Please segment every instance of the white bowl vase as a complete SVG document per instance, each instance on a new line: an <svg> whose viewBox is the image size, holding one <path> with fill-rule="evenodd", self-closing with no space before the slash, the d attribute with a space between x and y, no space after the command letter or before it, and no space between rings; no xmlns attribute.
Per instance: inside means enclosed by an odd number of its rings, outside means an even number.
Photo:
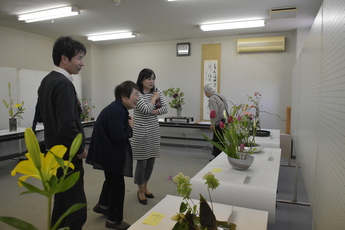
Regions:
<svg viewBox="0 0 345 230"><path fill-rule="evenodd" d="M246 158L247 159L237 159L229 157L229 156L227 157L230 164L234 169L239 170L245 170L249 168L253 163L254 159L254 157L248 154Z"/></svg>
<svg viewBox="0 0 345 230"><path fill-rule="evenodd" d="M254 147L244 147L246 151L253 151L253 153L258 153L262 151L263 151L264 147L261 145L258 144Z"/></svg>

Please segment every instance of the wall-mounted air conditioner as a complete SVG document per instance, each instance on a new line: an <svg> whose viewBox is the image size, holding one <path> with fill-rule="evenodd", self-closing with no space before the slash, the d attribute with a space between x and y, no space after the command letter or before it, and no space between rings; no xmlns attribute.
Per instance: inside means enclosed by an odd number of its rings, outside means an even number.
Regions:
<svg viewBox="0 0 345 230"><path fill-rule="evenodd" d="M237 39L237 51L238 53L247 52L265 52L280 51L284 51L285 49L285 37L283 36L279 36L275 37L271 37L251 38L245 38Z"/></svg>

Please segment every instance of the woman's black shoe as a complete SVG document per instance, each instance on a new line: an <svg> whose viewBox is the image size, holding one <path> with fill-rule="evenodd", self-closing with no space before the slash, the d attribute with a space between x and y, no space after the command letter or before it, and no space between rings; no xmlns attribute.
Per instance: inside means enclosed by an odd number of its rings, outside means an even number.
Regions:
<svg viewBox="0 0 345 230"><path fill-rule="evenodd" d="M147 203L147 199L145 199L141 200L139 196L139 192L138 190L137 195L139 202L140 203L144 205L148 204Z"/></svg>
<svg viewBox="0 0 345 230"><path fill-rule="evenodd" d="M146 194L145 192L145 197L148 198L154 198L154 195L152 193Z"/></svg>

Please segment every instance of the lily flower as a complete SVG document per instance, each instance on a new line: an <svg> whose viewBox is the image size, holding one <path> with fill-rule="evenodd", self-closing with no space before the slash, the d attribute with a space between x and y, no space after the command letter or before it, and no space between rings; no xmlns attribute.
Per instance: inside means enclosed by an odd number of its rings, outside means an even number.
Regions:
<svg viewBox="0 0 345 230"><path fill-rule="evenodd" d="M82 134L78 134L73 141L70 148L68 161L64 161L62 157L63 157L67 149L64 145L57 145L51 148L47 154L41 153L38 142L34 133L31 128L27 128L24 134L26 146L28 151L25 155L28 159L19 162L15 168L11 171L11 175L14 176L18 173L24 174L18 179L19 186L23 186L28 190L21 193L22 194L36 193L45 196L47 199L47 229L56 230L64 218L71 213L76 211L86 206L84 203L79 203L70 207L64 212L53 226L51 223L51 211L52 199L55 194L63 192L71 188L76 183L80 176L80 172L69 172L68 169L70 168L74 169L74 165L70 162L77 152L82 142ZM13 227L20 229L39 229L27 222L14 217L0 216L0 221L1 221ZM28 177L36 178L42 182L43 188L41 189L32 184L25 182ZM57 171L61 166L63 173L62 177L57 177Z"/></svg>
<svg viewBox="0 0 345 230"><path fill-rule="evenodd" d="M11 171L11 175L14 176L18 173L24 174L18 180L19 186L23 186L21 182L26 180L27 178L32 177L41 180L45 185L45 182L49 182L52 176L56 176L57 170L60 166L56 160L54 154L61 159L65 153L67 149L64 145L54 146L45 156L43 153L39 153L40 155L40 164L41 166L39 170L35 165L34 161L29 152L25 154L28 160L24 160L17 164L17 166ZM68 165L74 170L74 164ZM68 161L65 161L64 164L67 165Z"/></svg>
<svg viewBox="0 0 345 230"><path fill-rule="evenodd" d="M11 175L14 176L18 173L24 174L18 180L19 186L23 186L21 182L24 182L27 178L32 177L41 180L43 184L49 183L53 175L56 176L57 170L60 166L56 158L62 158L65 153L67 149L64 145L56 145L46 154L41 153L39 147L37 140L31 128L25 130L25 139L28 151L25 155L27 159L20 162L17 165L11 172ZM74 165L70 163L69 166L74 170ZM68 165L68 161L64 161L64 166Z"/></svg>

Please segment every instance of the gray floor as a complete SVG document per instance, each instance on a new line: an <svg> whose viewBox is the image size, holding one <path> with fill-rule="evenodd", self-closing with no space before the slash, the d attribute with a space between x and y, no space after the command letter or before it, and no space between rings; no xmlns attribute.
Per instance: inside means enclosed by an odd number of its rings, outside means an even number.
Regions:
<svg viewBox="0 0 345 230"><path fill-rule="evenodd" d="M168 194L176 195L176 189L172 182L166 180L171 175L173 176L180 172L192 177L198 172L208 163L211 158L210 149L182 146L174 146L162 145L162 157L156 160L155 169L149 184L151 190L154 194L156 198L148 200L148 205L143 205L139 203L136 196L137 188L134 184L132 178L126 178L126 191L124 221L132 224ZM46 200L36 194L19 195L24 189L17 186L16 177L10 176L10 172L18 162L18 160L6 160L0 162L0 216L13 216L27 221L35 225L40 229L45 229L46 217ZM268 224L268 230L307 230L312 229L312 216L310 206L291 204L287 202L294 200L294 185L296 170L294 167L286 167L282 166L280 170L277 199L281 201L277 203L276 216L276 224ZM104 225L106 218L103 216L95 213L91 210L97 202L103 180L103 171L91 169L90 165L85 165L85 189L88 200L88 218L86 223L84 229L107 229ZM298 185L297 202L308 203L308 199L306 194L301 176L299 176ZM6 230L12 228L0 222L0 229Z"/></svg>

